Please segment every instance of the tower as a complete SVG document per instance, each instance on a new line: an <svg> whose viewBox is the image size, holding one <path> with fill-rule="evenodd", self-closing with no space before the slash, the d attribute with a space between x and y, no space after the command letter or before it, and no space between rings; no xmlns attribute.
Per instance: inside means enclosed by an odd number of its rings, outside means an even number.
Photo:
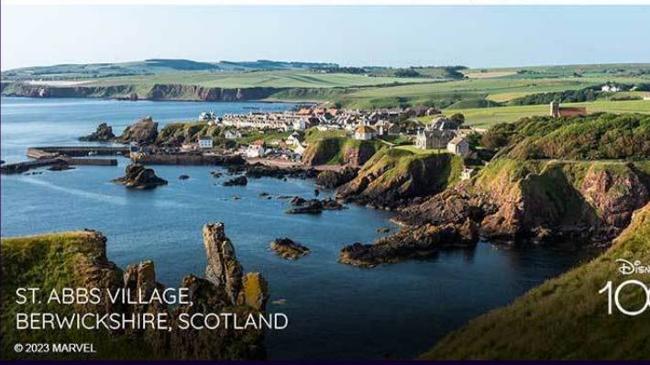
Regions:
<svg viewBox="0 0 650 365"><path fill-rule="evenodd" d="M559 102L555 101L552 101L550 104L550 116L556 118L560 116L559 106Z"/></svg>

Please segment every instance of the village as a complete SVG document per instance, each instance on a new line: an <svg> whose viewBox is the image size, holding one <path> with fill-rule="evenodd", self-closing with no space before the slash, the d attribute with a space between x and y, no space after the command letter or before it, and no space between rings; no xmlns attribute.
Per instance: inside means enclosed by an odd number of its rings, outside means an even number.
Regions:
<svg viewBox="0 0 650 365"><path fill-rule="evenodd" d="M448 116L442 114L440 110L430 107L379 109L370 111L337 109L318 106L302 106L296 110L281 112L251 112L244 114L226 114L219 116L212 112L203 112L198 117L198 123L221 128L220 138L229 142L226 147L215 142L215 138L208 136L200 136L179 146L154 146L132 143L130 149L131 157L147 162L148 155L201 156L207 159L225 154L242 156L250 162L259 162L284 167L299 166L309 145L306 135L317 133L363 142L377 142L389 148L400 147L418 151L454 154L464 159L466 166L461 175L463 180L471 178L481 164L476 152L470 141L474 137L479 137L485 130L467 126L463 115L458 113ZM564 107L555 101L550 103L549 114L553 118L586 115L586 108Z"/></svg>
<svg viewBox="0 0 650 365"><path fill-rule="evenodd" d="M336 135L360 141L380 141L391 147L398 145L410 145L423 150L443 150L467 158L471 153L466 136L470 133L482 130L463 126L463 115L445 116L436 108L415 108L381 109L372 111L352 110L318 107L303 107L295 111L270 113L252 112L245 114L226 114L220 117L211 112L204 112L199 115L198 121L213 126L220 126L224 128L223 137L228 140L236 141L254 133L261 137L239 147L236 152L248 158L268 157L297 161L302 157L308 145L305 137L306 131L312 128L320 132L332 132ZM216 148L211 137L198 137L196 141L184 144L180 148L181 152L201 151L207 153ZM285 137L272 140L263 137L268 134ZM430 122L423 121L430 118Z"/></svg>

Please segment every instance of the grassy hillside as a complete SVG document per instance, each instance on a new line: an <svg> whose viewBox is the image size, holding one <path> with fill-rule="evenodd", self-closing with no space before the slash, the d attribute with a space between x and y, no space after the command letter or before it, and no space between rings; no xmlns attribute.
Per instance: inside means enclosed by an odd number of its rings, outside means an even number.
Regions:
<svg viewBox="0 0 650 365"><path fill-rule="evenodd" d="M195 85L207 87L236 88L263 87L286 88L323 88L380 85L398 83L407 83L424 82L428 79L389 77L373 77L362 75L339 73L320 73L305 71L290 70L288 71L225 72L221 73L207 72L175 73L164 73L152 75L113 77L99 79L83 84L87 86L102 86L132 84L141 85L164 84L176 84Z"/></svg>
<svg viewBox="0 0 650 365"><path fill-rule="evenodd" d="M650 204L636 212L631 224L619 237L610 249L594 260L545 283L517 299L510 306L492 311L471 321L467 325L444 338L434 348L422 355L423 359L602 359L650 359L650 352L648 327L650 320L648 312L635 317L630 317L618 312L609 315L606 295L597 293L610 279L615 287L625 280L635 279L647 283L648 274L621 275L618 271L620 265L616 259L638 260L645 265L650 261ZM638 288L629 287L621 292L620 301L628 310L635 310L645 305L647 295Z"/></svg>
<svg viewBox="0 0 650 365"><path fill-rule="evenodd" d="M344 164L361 165L373 156L376 152L385 147L385 144L378 140L362 141L351 138L343 131L319 131L313 128L306 132L306 140L308 146L303 156L303 162L309 165L340 165Z"/></svg>
<svg viewBox="0 0 650 365"><path fill-rule="evenodd" d="M485 133L481 139L481 143L487 148L502 148L500 155L519 160L536 159L589 160L610 159L647 159L650 155L650 115L638 114L596 114L585 117L563 118L539 117L524 118L514 123L504 123L496 125Z"/></svg>
<svg viewBox="0 0 650 365"><path fill-rule="evenodd" d="M118 63L70 64L30 67L14 69L3 72L2 76L3 80L40 79L54 80L87 79L119 76L150 75L164 73L195 71L224 72L229 71L279 70L296 69L310 69L326 67L336 67L336 64L324 63L289 62L262 60L247 62L222 61L218 62L203 62L184 59L148 59L150 60Z"/></svg>
<svg viewBox="0 0 650 365"><path fill-rule="evenodd" d="M48 312L63 314L70 314L77 310L75 306L52 303L16 304L16 288L39 287L42 293L48 294L52 289L60 290L65 287L92 287L93 283L88 280L89 271L100 262L104 262L104 240L94 232L78 231L14 238L3 238L1 242L1 262L2 276L0 291L2 300L0 313L2 337L2 359L10 359L17 355L13 349L14 343L46 343L61 342L94 343L97 351L107 358L145 358L151 354L150 349L140 341L118 336L112 336L105 332L65 330L21 331L15 330L15 316L17 312L29 313ZM105 286L122 281L121 272L116 266L106 268L104 273L99 270L94 275L95 280L106 279L100 284ZM67 354L60 357L81 359L89 356L80 354ZM46 354L49 359L58 357L54 354ZM30 359L39 355L29 355Z"/></svg>
<svg viewBox="0 0 650 365"><path fill-rule="evenodd" d="M549 114L549 105L526 105L524 106L513 106L482 108L456 109L442 110L446 113L461 113L465 115L466 120L465 124L477 127L488 127L495 124L503 122L513 122L522 118L530 116L544 116ZM571 107L586 107L589 113L603 112L614 113L641 113L650 114L650 100L635 100L615 101L599 100L594 102L572 103L561 104L562 106Z"/></svg>
<svg viewBox="0 0 650 365"><path fill-rule="evenodd" d="M336 65L266 61L209 63L184 60L149 60L142 62L115 64L69 65L3 71L3 81L35 79L52 87L77 86L103 89L75 96L124 97L134 93L143 98L151 98L150 92L154 85L160 87L173 85L234 90L247 89L242 98L231 96L222 100L256 99L329 102L344 107L365 109L402 106L434 106L438 108L454 108L469 114L468 123L484 126L494 122L511 121L525 115L546 113L546 105L540 105L493 109L499 103L508 103L529 96L528 101L544 99L530 95L548 93L568 94L587 88L599 88L603 83L612 82L631 85L650 82L650 64L580 65L467 70L460 66L395 68L379 67L340 67ZM627 112L643 112L649 109L640 99L621 104L598 100L586 105L594 111ZM156 99L204 100L195 90L185 90L186 95L176 95L167 89ZM263 93L250 93L253 88L264 89ZM17 88L6 88L6 82L3 86L9 94ZM619 96L641 98L644 94ZM592 99L570 99L566 101ZM53 91L52 95L62 95Z"/></svg>

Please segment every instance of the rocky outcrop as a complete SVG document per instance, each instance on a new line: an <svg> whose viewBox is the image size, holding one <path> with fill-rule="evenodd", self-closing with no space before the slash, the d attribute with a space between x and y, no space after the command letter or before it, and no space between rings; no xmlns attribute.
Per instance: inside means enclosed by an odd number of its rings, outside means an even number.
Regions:
<svg viewBox="0 0 650 365"><path fill-rule="evenodd" d="M154 122L152 118L148 116L125 128L124 132L117 138L117 142L126 143L135 142L141 144L152 144L155 142L158 135L158 123Z"/></svg>
<svg viewBox="0 0 650 365"><path fill-rule="evenodd" d="M223 223L214 223L203 226L203 240L208 262L205 273L207 279L225 292L232 302L236 301L242 286L242 268L236 258L234 248L230 240L226 237Z"/></svg>
<svg viewBox="0 0 650 365"><path fill-rule="evenodd" d="M361 141L340 137L329 137L320 139L309 144L303 155L302 161L305 166L328 165L348 165L356 167L360 166L367 162L381 147L380 143L376 141Z"/></svg>
<svg viewBox="0 0 650 365"><path fill-rule="evenodd" d="M39 98L56 97L56 98L79 97L83 98L87 97L92 98L116 98L125 97L135 92L135 85L129 85L93 86L62 86L40 85L29 84L17 82L7 83L2 92L2 96L19 96Z"/></svg>
<svg viewBox="0 0 650 365"><path fill-rule="evenodd" d="M395 149L381 151L363 166L355 178L337 189L337 198L378 208L393 209L404 206L412 202L414 198L425 197L440 192L458 180L462 169L462 161L456 156L448 154L417 154L407 151Z"/></svg>
<svg viewBox="0 0 650 365"><path fill-rule="evenodd" d="M185 153L180 154L150 153L142 154L132 155L131 157L134 162L145 164L172 165L201 165L224 166L242 165L246 163L245 159L239 155L209 155Z"/></svg>
<svg viewBox="0 0 650 365"><path fill-rule="evenodd" d="M245 173L246 177L251 178L271 177L280 179L289 178L305 179L317 177L317 171L311 168L303 168L298 166L284 167L273 166L260 163L254 163L252 164L242 164L235 166L230 166L227 171L232 174L237 173Z"/></svg>
<svg viewBox="0 0 650 365"><path fill-rule="evenodd" d="M206 101L234 101L257 100L265 99L278 92L285 90L284 88L259 87L243 88L232 88L232 89L183 84L155 84L148 86L148 91L141 91L143 85L129 85L131 84L104 86L67 86L35 85L16 82L3 83L2 96L53 97L78 97L101 98L114 98L122 100L183 100Z"/></svg>
<svg viewBox="0 0 650 365"><path fill-rule="evenodd" d="M286 259L295 260L303 256L308 254L311 250L309 248L294 241L288 238L277 238L270 243L270 248L274 251L280 256Z"/></svg>
<svg viewBox="0 0 650 365"><path fill-rule="evenodd" d="M429 257L436 254L442 249L456 247L471 247L478 242L478 224L468 219L464 224L447 224L442 226L430 224L406 228L393 235L379 239L372 244L356 243L345 247L340 251L339 262L356 266L371 267L384 263L393 263L408 259Z"/></svg>
<svg viewBox="0 0 650 365"><path fill-rule="evenodd" d="M474 191L470 184L464 183L447 190L428 199L421 203L410 206L398 211L394 219L404 225L411 226L419 226L427 224L431 224L438 225L450 223L457 224L462 223L469 219L475 222L480 223L486 215L496 212L496 207L491 203L488 195Z"/></svg>
<svg viewBox="0 0 650 365"><path fill-rule="evenodd" d="M290 201L291 207L285 213L292 214L320 214L324 210L339 210L344 208L344 206L333 199L329 198L321 200L317 199L306 199L299 197L295 197Z"/></svg>
<svg viewBox="0 0 650 365"><path fill-rule="evenodd" d="M243 287L239 294L238 303L243 304L256 310L261 311L265 310L269 297L268 283L260 273L254 272L249 272L244 275L243 280Z"/></svg>
<svg viewBox="0 0 650 365"><path fill-rule="evenodd" d="M79 138L80 141L99 142L107 142L112 141L115 137L112 130L112 127L104 123L100 123L97 128L96 131L88 135Z"/></svg>
<svg viewBox="0 0 650 365"><path fill-rule="evenodd" d="M359 169L347 166L340 170L326 170L319 173L316 179L316 184L322 187L332 189L336 188L350 181L356 177Z"/></svg>
<svg viewBox="0 0 650 365"><path fill-rule="evenodd" d="M612 288L620 288L631 280L647 282L648 273L642 269L650 260L650 203L635 212L630 223L614 241L611 247L593 259L585 261L563 274L551 279L532 289L502 308L498 308L471 320L465 325L442 338L435 339L435 347L421 356L421 360L465 360L469 361L496 360L500 362L551 359L555 360L588 359L592 361L605 361L615 358L619 362L650 358L650 349L645 345L647 336L630 336L646 331L647 322L639 319L644 318L643 314L633 318L614 309L613 313L608 313L607 309L610 298L606 295L594 295L604 282ZM636 293L626 288L616 300L618 308L625 308L629 311L644 308L647 304L647 297L642 289ZM567 340L589 345L567 345ZM620 259L629 261L631 266L621 265ZM621 267L628 269L627 275L621 275ZM633 261L641 265L631 270ZM611 343L619 344L612 353Z"/></svg>
<svg viewBox="0 0 650 365"><path fill-rule="evenodd" d="M148 303L156 291L160 296L165 287L157 282L154 262L145 261L129 266L123 271L106 258L106 238L100 233L94 231L68 232L46 235L3 239L2 274L11 276L11 285L26 286L28 281L45 291L70 287L95 288L114 293L118 290L128 290L132 299L141 298L143 303L132 303L109 300L108 295L102 295L99 304L74 304L74 311L81 314L88 313L106 314L111 313L126 314L125 318L130 318L129 314L166 314L171 331L150 329L143 330L128 329L109 332L93 331L84 334L84 338L99 343L109 336L114 342L110 348L119 351L101 351L93 356L97 359L108 359L119 357L120 346L132 356L163 359L218 360L259 360L265 358L263 330L254 328L236 329L222 325L210 330L180 329L180 314L226 314L246 318L250 315L258 315L264 311L268 298L268 284L259 273L244 273L235 255L233 245L225 235L222 223L207 224L203 229L206 254L208 258L207 279L188 274L178 288L187 288L189 296L188 303L180 303L172 307L155 300ZM2 328L2 339L12 339L12 346L18 338L14 330ZM18 270L33 270L42 274L36 282L22 274ZM66 332L52 332L51 339L63 341L71 335ZM32 310L43 312L53 311L49 304L39 303ZM11 306L13 301L3 299L1 307ZM10 253L19 250L21 255Z"/></svg>
<svg viewBox="0 0 650 365"><path fill-rule="evenodd" d="M134 163L127 166L125 170L125 176L113 180L114 182L122 184L129 188L140 189L144 190L147 189L151 189L168 183L167 181L157 176L156 175L153 169L147 168L140 164Z"/></svg>
<svg viewBox="0 0 650 365"><path fill-rule="evenodd" d="M479 174L474 182L459 186L399 212L395 220L408 225L456 223L468 219L480 224L481 235L493 241L518 242L522 241L545 242L570 239L576 241L607 243L629 224L632 212L645 204L650 198L647 174L633 163L607 162L587 162L521 161L502 159L494 161Z"/></svg>
<svg viewBox="0 0 650 365"><path fill-rule="evenodd" d="M233 186L246 186L248 182L246 176L238 176L225 181L224 181L222 185L226 187Z"/></svg>
<svg viewBox="0 0 650 365"><path fill-rule="evenodd" d="M242 88L227 89L215 87L204 87L195 85L179 84L154 84L145 96L146 99L155 100L189 100L212 101L233 101L256 100L264 99L281 90L277 88L266 88L262 87Z"/></svg>

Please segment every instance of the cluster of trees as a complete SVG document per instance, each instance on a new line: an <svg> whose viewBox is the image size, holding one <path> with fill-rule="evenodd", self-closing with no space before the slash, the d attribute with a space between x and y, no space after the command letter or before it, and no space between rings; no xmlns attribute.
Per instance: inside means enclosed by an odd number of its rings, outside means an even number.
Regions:
<svg viewBox="0 0 650 365"><path fill-rule="evenodd" d="M583 88L585 89L573 90L568 90L559 92L541 93L528 95L514 99L508 102L509 105L530 105L547 104L553 101L556 101L564 103L575 102L583 102L596 100L601 92L595 88Z"/></svg>

